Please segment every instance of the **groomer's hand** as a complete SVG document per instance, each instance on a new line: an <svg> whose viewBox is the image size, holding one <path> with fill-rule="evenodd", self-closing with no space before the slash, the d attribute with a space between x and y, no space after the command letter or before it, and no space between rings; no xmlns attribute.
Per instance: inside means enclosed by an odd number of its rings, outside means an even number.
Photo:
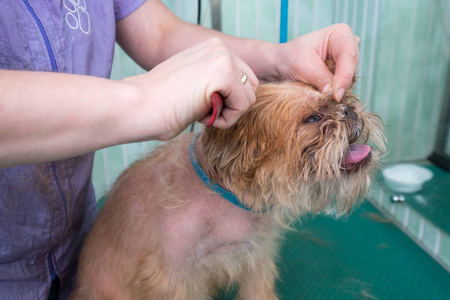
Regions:
<svg viewBox="0 0 450 300"><path fill-rule="evenodd" d="M278 65L278 71L281 77L292 80L299 80L313 85L321 92L335 90L333 95L336 101L340 101L347 89L351 87L353 77L356 73L359 57L358 44L359 46L359 37L355 36L350 27L345 24L335 24L320 30L306 34L294 39L287 43L280 45ZM327 57L331 57L336 63L335 76L329 71L324 62Z"/></svg>
<svg viewBox="0 0 450 300"><path fill-rule="evenodd" d="M215 91L222 96L224 104L221 114L212 125L219 128L226 128L234 124L255 101L255 91L258 85L258 80L249 66L227 49L220 39L211 38L177 54L154 68L148 73L124 79L124 81L132 84L139 88L141 102L141 108L135 117L141 122L151 121L147 126L158 132L157 139L170 139L182 132L188 125L196 121L208 122L208 113L212 110L211 96ZM244 84L241 80L245 72L248 78ZM141 128L142 123L136 127Z"/></svg>

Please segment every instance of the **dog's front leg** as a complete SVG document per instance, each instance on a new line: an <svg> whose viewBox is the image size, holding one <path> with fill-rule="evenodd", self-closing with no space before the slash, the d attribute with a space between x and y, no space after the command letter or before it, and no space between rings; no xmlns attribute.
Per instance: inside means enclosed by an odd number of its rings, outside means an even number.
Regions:
<svg viewBox="0 0 450 300"><path fill-rule="evenodd" d="M174 276L166 267L161 256L154 253L150 253L141 257L137 264L136 272L129 286L133 293L133 299L160 300L166 299L175 300L186 300L190 299L188 295L186 282Z"/></svg>
<svg viewBox="0 0 450 300"><path fill-rule="evenodd" d="M278 298L275 294L275 279L277 275L277 270L273 260L271 257L266 257L266 258L259 260L254 267L249 267L245 273L244 271L239 280L240 288L237 299L242 300L277 300Z"/></svg>

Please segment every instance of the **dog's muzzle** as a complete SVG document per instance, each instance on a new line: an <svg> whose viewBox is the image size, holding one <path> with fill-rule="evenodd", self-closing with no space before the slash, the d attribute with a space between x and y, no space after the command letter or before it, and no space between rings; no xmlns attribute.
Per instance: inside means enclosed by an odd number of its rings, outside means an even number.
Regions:
<svg viewBox="0 0 450 300"><path fill-rule="evenodd" d="M346 120L348 125L349 135L349 144L352 144L357 141L361 134L363 128L363 124L362 124L358 115L352 108L351 106L343 104L341 107L342 113Z"/></svg>
<svg viewBox="0 0 450 300"><path fill-rule="evenodd" d="M348 125L349 133L349 147L347 152L342 162L342 168L347 172L351 172L356 171L363 167L366 163L370 161L372 156L371 151L371 147L367 145L359 145L353 144L358 140L361 135L364 126L359 117L357 113L353 110L351 106L347 105L341 105L342 112L346 119Z"/></svg>

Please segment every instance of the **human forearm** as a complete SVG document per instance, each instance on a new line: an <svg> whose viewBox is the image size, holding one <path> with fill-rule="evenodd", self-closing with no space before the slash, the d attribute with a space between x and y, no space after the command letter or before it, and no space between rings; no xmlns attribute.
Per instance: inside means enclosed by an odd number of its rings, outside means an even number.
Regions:
<svg viewBox="0 0 450 300"><path fill-rule="evenodd" d="M0 71L0 167L36 162L55 160L79 155L108 146L124 142L127 135L126 123L128 119L123 117L127 111L132 111L132 105L134 89L125 83L92 77L53 73L14 71Z"/></svg>
<svg viewBox="0 0 450 300"><path fill-rule="evenodd" d="M93 77L47 72L8 71L0 70L0 168L15 165L56 160L79 155L108 146L125 143L156 139L163 140L173 138L184 130L191 123L203 119L211 109L211 96L213 92L218 92L222 95L224 102L223 110L214 123L216 127L225 128L231 126L255 100L254 92L257 85L257 80L251 69L237 57L228 51L220 40L214 39L199 44L173 56L147 73L117 81ZM248 74L248 82L242 85L241 76L243 71ZM196 73L196 80L191 80Z"/></svg>
<svg viewBox="0 0 450 300"><path fill-rule="evenodd" d="M280 77L276 69L276 60L279 56L275 53L278 49L275 44L264 41L234 37L229 35L180 20L158 0L149 0L140 9L128 17L122 20L117 23L117 38L119 43L131 57L143 67L148 70L177 53L191 46L208 39L214 37L221 39L230 50L238 56L251 67L254 72L260 79L274 80L279 80Z"/></svg>
<svg viewBox="0 0 450 300"><path fill-rule="evenodd" d="M265 81L275 81L283 79L277 71L277 64L276 60L279 58L277 45L266 41L236 37L228 35L193 24L185 23L184 26L180 26L172 29L170 35L178 37L166 41L165 49L174 49L181 50L183 45L188 45L194 41L197 42L212 37L220 38L229 49L239 57L247 64L248 64L258 78Z"/></svg>

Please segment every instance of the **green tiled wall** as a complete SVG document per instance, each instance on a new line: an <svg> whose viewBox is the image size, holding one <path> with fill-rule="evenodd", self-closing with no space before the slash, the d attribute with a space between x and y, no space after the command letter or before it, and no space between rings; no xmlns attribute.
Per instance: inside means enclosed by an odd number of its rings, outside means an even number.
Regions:
<svg viewBox="0 0 450 300"><path fill-rule="evenodd" d="M356 91L369 107L380 115L385 123L389 150L388 161L412 160L426 158L431 152L434 146L446 75L449 58L450 20L450 1L434 0L429 1L417 0L404 0L398 1L378 0L290 0L289 6L288 38L291 39L297 36L341 21L349 24L361 39L360 47L359 82ZM229 34L277 42L279 31L280 0L222 0L222 30ZM136 147L132 145L119 146L97 152L94 179L98 197L102 196L121 170L144 150L156 146L158 142L148 142ZM144 72L117 46L111 79L118 79ZM186 21L195 22L197 18L197 0L165 0L164 2L179 16ZM202 24L210 28L211 0L202 0Z"/></svg>

